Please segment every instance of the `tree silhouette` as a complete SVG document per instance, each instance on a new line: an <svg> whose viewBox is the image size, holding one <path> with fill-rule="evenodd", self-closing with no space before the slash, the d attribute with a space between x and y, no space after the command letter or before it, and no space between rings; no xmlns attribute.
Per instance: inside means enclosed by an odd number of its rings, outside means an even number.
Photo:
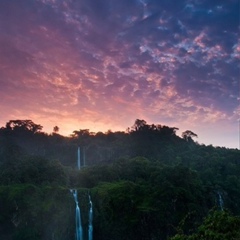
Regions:
<svg viewBox="0 0 240 240"><path fill-rule="evenodd" d="M56 125L53 129L54 134L55 133L58 133L59 131L59 127L57 126Z"/></svg>
<svg viewBox="0 0 240 240"><path fill-rule="evenodd" d="M37 124L36 124L31 120L10 120L10 121L6 123L6 129L9 130L25 131L29 131L33 133L39 132L41 131L43 127L41 125Z"/></svg>
<svg viewBox="0 0 240 240"><path fill-rule="evenodd" d="M186 131L182 133L182 135L183 139L184 139L189 142L189 141L193 141L192 138L193 137L198 137L198 135L193 132L189 130L186 130Z"/></svg>

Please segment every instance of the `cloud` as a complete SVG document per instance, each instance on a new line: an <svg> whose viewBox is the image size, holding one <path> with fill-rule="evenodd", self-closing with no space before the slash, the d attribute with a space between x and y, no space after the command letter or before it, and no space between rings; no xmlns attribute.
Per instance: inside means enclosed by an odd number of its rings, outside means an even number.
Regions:
<svg viewBox="0 0 240 240"><path fill-rule="evenodd" d="M238 12L239 4L237 0L219 1L216 5L215 1L179 1L172 3L166 0L130 1L87 0L79 1L65 0L11 1L3 0L0 4L0 28L1 32L0 43L0 90L1 98L0 111L5 111L5 117L2 121L21 116L42 120L47 123L47 119L55 125L57 120L61 119L61 123L69 130L71 126L83 124L86 129L88 124L107 129L126 128L137 118L144 118L150 121L179 126L209 124L235 121L238 107L238 85L240 52Z"/></svg>

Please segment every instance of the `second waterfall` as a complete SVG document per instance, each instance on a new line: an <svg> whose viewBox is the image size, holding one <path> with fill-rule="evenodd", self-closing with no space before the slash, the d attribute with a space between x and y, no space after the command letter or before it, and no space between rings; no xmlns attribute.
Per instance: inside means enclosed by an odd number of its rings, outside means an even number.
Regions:
<svg viewBox="0 0 240 240"><path fill-rule="evenodd" d="M88 197L89 195L89 202L90 206L89 213L89 218L88 233L88 240L92 240L93 238L93 227L92 223L93 219L93 211L91 197L89 193Z"/></svg>

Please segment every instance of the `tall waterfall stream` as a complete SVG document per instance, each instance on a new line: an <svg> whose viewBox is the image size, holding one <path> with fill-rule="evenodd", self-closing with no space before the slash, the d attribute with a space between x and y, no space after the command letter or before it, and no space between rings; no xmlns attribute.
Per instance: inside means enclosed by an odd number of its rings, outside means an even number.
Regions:
<svg viewBox="0 0 240 240"><path fill-rule="evenodd" d="M81 218L81 211L80 206L78 200L78 193L76 189L70 189L70 191L72 194L74 198L74 200L76 204L76 214L75 218L76 226L76 235L75 239L78 240L84 240L83 237L83 230ZM91 198L90 193L88 193L89 204L88 225L88 240L93 240L93 206ZM78 147L77 156L77 165L79 171L81 169L80 152L80 147Z"/></svg>

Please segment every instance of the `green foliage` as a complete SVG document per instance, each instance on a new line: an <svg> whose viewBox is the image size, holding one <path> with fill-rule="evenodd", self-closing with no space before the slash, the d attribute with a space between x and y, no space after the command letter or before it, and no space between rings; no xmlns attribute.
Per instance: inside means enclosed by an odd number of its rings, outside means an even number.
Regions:
<svg viewBox="0 0 240 240"><path fill-rule="evenodd" d="M24 121L20 120L10 121L5 128L0 128L0 239L60 239L74 239L75 202L69 188L78 189L84 231L87 232L89 203L87 198L90 192L93 201L94 219L94 240L132 240L136 239L141 240L172 239L176 240L229 239L237 240L239 236L238 230L240 210L240 150L215 147L196 144L192 139L196 134L188 130L182 138L176 135L177 128L151 124L147 124L146 121L137 119L132 128L125 132L92 133L87 129L75 131L73 136L68 138L55 133L48 135L41 132L39 126L28 120ZM86 166L82 166L81 171L76 169L77 148L80 144L82 156L81 161L86 160ZM213 211L208 214L209 210L213 208L220 210L219 194L221 194L224 210L229 209L234 215L226 211Z"/></svg>
<svg viewBox="0 0 240 240"><path fill-rule="evenodd" d="M66 184L66 177L63 166L57 161L52 160L50 161L41 157L27 156L23 155L19 158L15 159L15 161L11 160L9 162L3 163L3 167L0 171L0 178L1 182L6 184L15 183L31 183L39 185L40 184Z"/></svg>
<svg viewBox="0 0 240 240"><path fill-rule="evenodd" d="M108 182L103 182L101 177L96 181L101 183L96 185L92 191L95 202L95 220L99 223L95 229L100 236L104 236L104 239L149 239L156 238L160 236L167 238L166 231L170 234L174 234L174 228L170 226L176 225L190 210L195 212L194 220L198 220L197 215L202 216L205 210L200 206L205 204L203 198L204 191L197 173L181 166L171 167L162 166L158 164L153 165L147 159L139 157L129 160L124 159L120 160L113 165L108 170L115 173L115 178L108 179ZM193 227L191 220L186 227ZM84 170L87 176L88 168ZM99 171L103 170L100 167Z"/></svg>
<svg viewBox="0 0 240 240"><path fill-rule="evenodd" d="M100 235L106 237L103 239L139 239L141 232L144 236L144 231L140 227L142 218L141 214L142 210L139 211L138 206L141 199L141 193L138 185L128 181L118 181L120 182L102 184L94 189L94 198L101 199L95 207L96 212L95 215L95 221L100 222L94 230ZM140 230L140 232L136 232ZM146 212L146 206L145 209Z"/></svg>
<svg viewBox="0 0 240 240"><path fill-rule="evenodd" d="M52 239L53 235L57 239L69 239L73 238L74 230L74 201L68 189L57 187L38 187L28 184L22 184L18 185L0 186L0 210L1 214L0 223L1 228L0 231L0 236L4 232L12 236L12 239L24 239L28 240L33 239Z"/></svg>
<svg viewBox="0 0 240 240"><path fill-rule="evenodd" d="M195 233L194 233L190 235L178 234L171 238L171 240L236 240L240 239L240 217L232 216L229 212L225 211L211 211L200 226L198 228Z"/></svg>

